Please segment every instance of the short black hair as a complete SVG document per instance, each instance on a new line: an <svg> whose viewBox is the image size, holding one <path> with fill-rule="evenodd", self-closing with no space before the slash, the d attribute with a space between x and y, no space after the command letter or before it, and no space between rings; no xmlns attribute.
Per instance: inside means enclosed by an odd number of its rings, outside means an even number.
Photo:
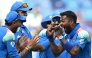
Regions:
<svg viewBox="0 0 92 58"><path fill-rule="evenodd" d="M60 12L61 17L65 15L69 18L73 19L75 24L77 20L77 18L76 14L72 11L66 11L61 13Z"/></svg>
<svg viewBox="0 0 92 58"><path fill-rule="evenodd" d="M12 25L12 23L9 23L6 19L5 21L5 25L9 25L8 26Z"/></svg>
<svg viewBox="0 0 92 58"><path fill-rule="evenodd" d="M6 20L5 21L5 25L9 25L8 26L12 25L12 23L17 21L19 20L14 21L10 23ZM24 22L24 21L23 20L23 22Z"/></svg>

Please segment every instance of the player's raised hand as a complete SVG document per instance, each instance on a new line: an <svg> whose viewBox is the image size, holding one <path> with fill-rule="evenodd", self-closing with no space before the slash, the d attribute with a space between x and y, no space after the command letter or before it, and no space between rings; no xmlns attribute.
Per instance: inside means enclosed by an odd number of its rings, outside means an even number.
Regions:
<svg viewBox="0 0 92 58"><path fill-rule="evenodd" d="M61 35L62 35L63 30L62 32L62 27L59 26L54 29L55 31L54 37L56 38L57 37Z"/></svg>
<svg viewBox="0 0 92 58"><path fill-rule="evenodd" d="M29 39L27 47L29 50L31 49L36 45L38 44L39 40L39 36L38 35L34 36L30 41Z"/></svg>
<svg viewBox="0 0 92 58"><path fill-rule="evenodd" d="M27 40L27 36L25 34L21 34L19 37L18 41L17 42L17 48L19 52L20 50L20 52L25 49L26 45L27 47L25 40L26 38Z"/></svg>
<svg viewBox="0 0 92 58"><path fill-rule="evenodd" d="M54 28L52 23L50 26L49 24L49 27L47 29L48 36L53 34L54 32Z"/></svg>

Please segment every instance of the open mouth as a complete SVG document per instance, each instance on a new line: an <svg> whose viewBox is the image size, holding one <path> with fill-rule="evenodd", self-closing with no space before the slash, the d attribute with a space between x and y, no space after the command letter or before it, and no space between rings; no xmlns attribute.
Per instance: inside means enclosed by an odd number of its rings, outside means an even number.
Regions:
<svg viewBox="0 0 92 58"><path fill-rule="evenodd" d="M66 32L67 28L65 27L63 27Z"/></svg>

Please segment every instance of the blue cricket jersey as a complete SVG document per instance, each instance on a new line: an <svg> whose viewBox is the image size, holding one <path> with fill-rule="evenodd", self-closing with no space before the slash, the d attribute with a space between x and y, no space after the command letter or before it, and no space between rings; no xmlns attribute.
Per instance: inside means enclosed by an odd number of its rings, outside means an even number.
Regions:
<svg viewBox="0 0 92 58"><path fill-rule="evenodd" d="M71 42L71 44L76 44L82 48L82 50L80 50L78 54L74 56L69 57L72 58L91 58L91 38L88 32L81 27L79 23L77 23L76 27L73 29L71 33L66 35L65 38L67 41L67 42ZM67 51L66 53L68 53Z"/></svg>
<svg viewBox="0 0 92 58"><path fill-rule="evenodd" d="M32 35L31 35L29 30L28 30L26 26L22 25L18 28L18 29L16 33L15 32L16 40L17 43L18 38L16 37L20 36L21 33L25 33L23 34L27 35L28 38L32 39ZM25 57L26 58L32 58L32 51L30 51L30 53L29 51Z"/></svg>
<svg viewBox="0 0 92 58"><path fill-rule="evenodd" d="M50 47L50 43L46 36L46 28L44 31L43 29L40 33L40 42L39 42L43 47L44 45L45 50L43 52L39 52L39 55L38 53L37 58L60 58L63 57L61 58L67 58L71 56L67 53L66 52L65 50L63 53L62 53L57 57L54 56L52 51ZM57 44L61 44L60 40L59 39L55 39L54 43L55 42ZM68 57L66 57L66 56L67 56Z"/></svg>
<svg viewBox="0 0 92 58"><path fill-rule="evenodd" d="M0 27L0 58L7 58L8 54L10 58L21 58L20 54L18 54L18 53L15 42L15 36L13 32L12 34L12 32L8 26L4 26Z"/></svg>

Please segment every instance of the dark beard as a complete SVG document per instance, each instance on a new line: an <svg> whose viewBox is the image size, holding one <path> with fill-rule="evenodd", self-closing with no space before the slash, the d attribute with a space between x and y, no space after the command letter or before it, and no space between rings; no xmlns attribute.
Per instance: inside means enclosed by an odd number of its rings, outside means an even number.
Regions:
<svg viewBox="0 0 92 58"><path fill-rule="evenodd" d="M16 33L17 29L15 29L11 31L14 33Z"/></svg>
<svg viewBox="0 0 92 58"><path fill-rule="evenodd" d="M67 29L66 27L65 33L70 34L70 33L72 30L69 26Z"/></svg>

